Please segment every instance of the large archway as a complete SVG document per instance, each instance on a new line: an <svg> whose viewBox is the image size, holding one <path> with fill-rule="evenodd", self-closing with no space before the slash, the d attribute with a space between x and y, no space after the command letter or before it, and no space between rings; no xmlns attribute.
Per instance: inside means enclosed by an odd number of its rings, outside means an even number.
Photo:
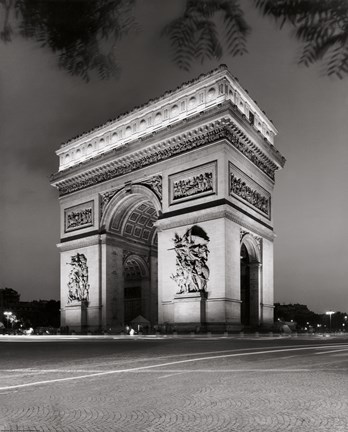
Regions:
<svg viewBox="0 0 348 432"><path fill-rule="evenodd" d="M144 258L131 252L129 255L125 257L123 266L124 272L124 323L128 324L139 316L147 317L145 319L150 319L149 306L149 301L151 294L149 289L151 283L148 265Z"/></svg>
<svg viewBox="0 0 348 432"><path fill-rule="evenodd" d="M240 288L241 310L241 324L245 327L254 327L260 325L260 307L261 277L260 273L261 269L261 259L259 247L254 237L250 234L245 234L242 239L240 253Z"/></svg>
<svg viewBox="0 0 348 432"><path fill-rule="evenodd" d="M115 292L116 304L112 315L117 315L117 322L124 326L140 316L144 318L153 325L158 322L158 269L157 232L155 224L158 217L160 206L159 200L153 192L144 186L138 185L132 185L131 189L124 188L111 200L106 210L103 221L106 232L113 245L117 246L118 255L122 257L118 278L113 282L114 286L110 288L110 292Z"/></svg>

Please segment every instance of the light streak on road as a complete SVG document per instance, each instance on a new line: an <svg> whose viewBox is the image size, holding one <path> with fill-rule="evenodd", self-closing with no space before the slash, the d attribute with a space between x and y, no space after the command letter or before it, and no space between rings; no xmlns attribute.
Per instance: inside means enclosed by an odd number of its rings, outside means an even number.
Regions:
<svg viewBox="0 0 348 432"><path fill-rule="evenodd" d="M324 345L320 346L310 345L304 345L292 347L269 349L264 349L259 351L245 352L234 352L230 354L214 355L207 355L209 356L174 361L163 363L124 369L103 371L102 372L92 373L70 377L51 379L21 384L0 387L0 391L12 390L37 386L77 380L85 380L85 379L125 373L141 371L169 366L198 362L228 358L262 355L289 352L314 350L320 348L339 348L343 345L334 345ZM329 353L326 350L325 353Z"/></svg>

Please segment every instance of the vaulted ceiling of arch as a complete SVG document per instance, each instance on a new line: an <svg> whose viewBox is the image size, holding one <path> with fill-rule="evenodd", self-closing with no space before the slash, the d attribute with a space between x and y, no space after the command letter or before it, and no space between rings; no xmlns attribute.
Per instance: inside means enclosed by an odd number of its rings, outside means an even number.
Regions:
<svg viewBox="0 0 348 432"><path fill-rule="evenodd" d="M127 258L124 264L124 278L127 280L137 280L142 279L142 278L147 276L147 271L144 263L141 258L140 258L132 256L128 258Z"/></svg>
<svg viewBox="0 0 348 432"><path fill-rule="evenodd" d="M260 249L258 244L253 235L248 234L243 237L241 247L241 259L245 261L245 262L254 263L260 263L261 261Z"/></svg>
<svg viewBox="0 0 348 432"><path fill-rule="evenodd" d="M111 229L119 234L136 241L146 243L153 243L156 229L154 224L157 219L156 211L152 204L148 201L144 201L128 210L124 215L122 219L122 223L117 223L117 227L113 224L111 225Z"/></svg>

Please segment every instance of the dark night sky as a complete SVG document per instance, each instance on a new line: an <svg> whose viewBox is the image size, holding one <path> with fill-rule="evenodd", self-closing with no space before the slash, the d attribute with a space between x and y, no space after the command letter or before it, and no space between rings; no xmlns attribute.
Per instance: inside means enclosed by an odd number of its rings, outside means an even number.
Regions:
<svg viewBox="0 0 348 432"><path fill-rule="evenodd" d="M275 300L282 302L300 302L319 312L329 309L348 311L348 236L346 217L348 210L347 190L348 162L348 123L347 119L348 97L347 81L325 77L320 67L306 68L296 65L300 47L287 30L278 31L273 22L260 16L256 11L246 7L247 19L253 30L248 43L248 55L235 58L226 55L221 60L194 65L189 72L180 71L171 60L168 41L159 35L163 26L178 15L182 1L144 0L138 3L136 15L142 31L125 39L117 48L122 72L120 78L107 81L92 80L88 84L57 68L55 55L36 44L19 38L6 45L0 43L0 135L1 157L0 163L1 233L0 287L11 287L21 293L22 300L59 298L59 255L55 244L59 242L59 219L58 194L49 184L49 176L59 168L55 151L63 142L163 93L224 63L274 122L279 131L276 146L288 160L285 169L277 173L274 209L276 238L275 245Z"/></svg>

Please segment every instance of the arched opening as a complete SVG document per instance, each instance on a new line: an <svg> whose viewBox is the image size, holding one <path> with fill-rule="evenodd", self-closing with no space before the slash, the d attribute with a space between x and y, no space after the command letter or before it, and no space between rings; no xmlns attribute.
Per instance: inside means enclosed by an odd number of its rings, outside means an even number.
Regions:
<svg viewBox="0 0 348 432"><path fill-rule="evenodd" d="M140 255L132 254L125 258L123 267L124 271L124 323L128 324L133 320L139 316L143 316L145 317L149 315L147 305L150 294L149 289L149 272L148 265Z"/></svg>
<svg viewBox="0 0 348 432"><path fill-rule="evenodd" d="M241 324L246 327L257 326L260 324L260 286L261 279L260 274L261 262L260 251L256 241L249 233L243 237L240 252L240 288L241 310Z"/></svg>
<svg viewBox="0 0 348 432"><path fill-rule="evenodd" d="M112 246L109 253L114 253L115 260L119 260L118 269L109 291L113 296L115 304L112 311L113 319L122 325L127 325L140 316L154 325L158 320L158 289L157 282L158 278L157 237L156 223L160 207L159 201L155 194L147 187L139 185L127 186L113 197L105 210L102 221Z"/></svg>
<svg viewBox="0 0 348 432"><path fill-rule="evenodd" d="M250 266L249 268L250 259L245 244L242 244L241 249L241 268L240 270L241 280L240 284L241 288L241 292L240 296L241 302L241 324L244 326L250 326Z"/></svg>

